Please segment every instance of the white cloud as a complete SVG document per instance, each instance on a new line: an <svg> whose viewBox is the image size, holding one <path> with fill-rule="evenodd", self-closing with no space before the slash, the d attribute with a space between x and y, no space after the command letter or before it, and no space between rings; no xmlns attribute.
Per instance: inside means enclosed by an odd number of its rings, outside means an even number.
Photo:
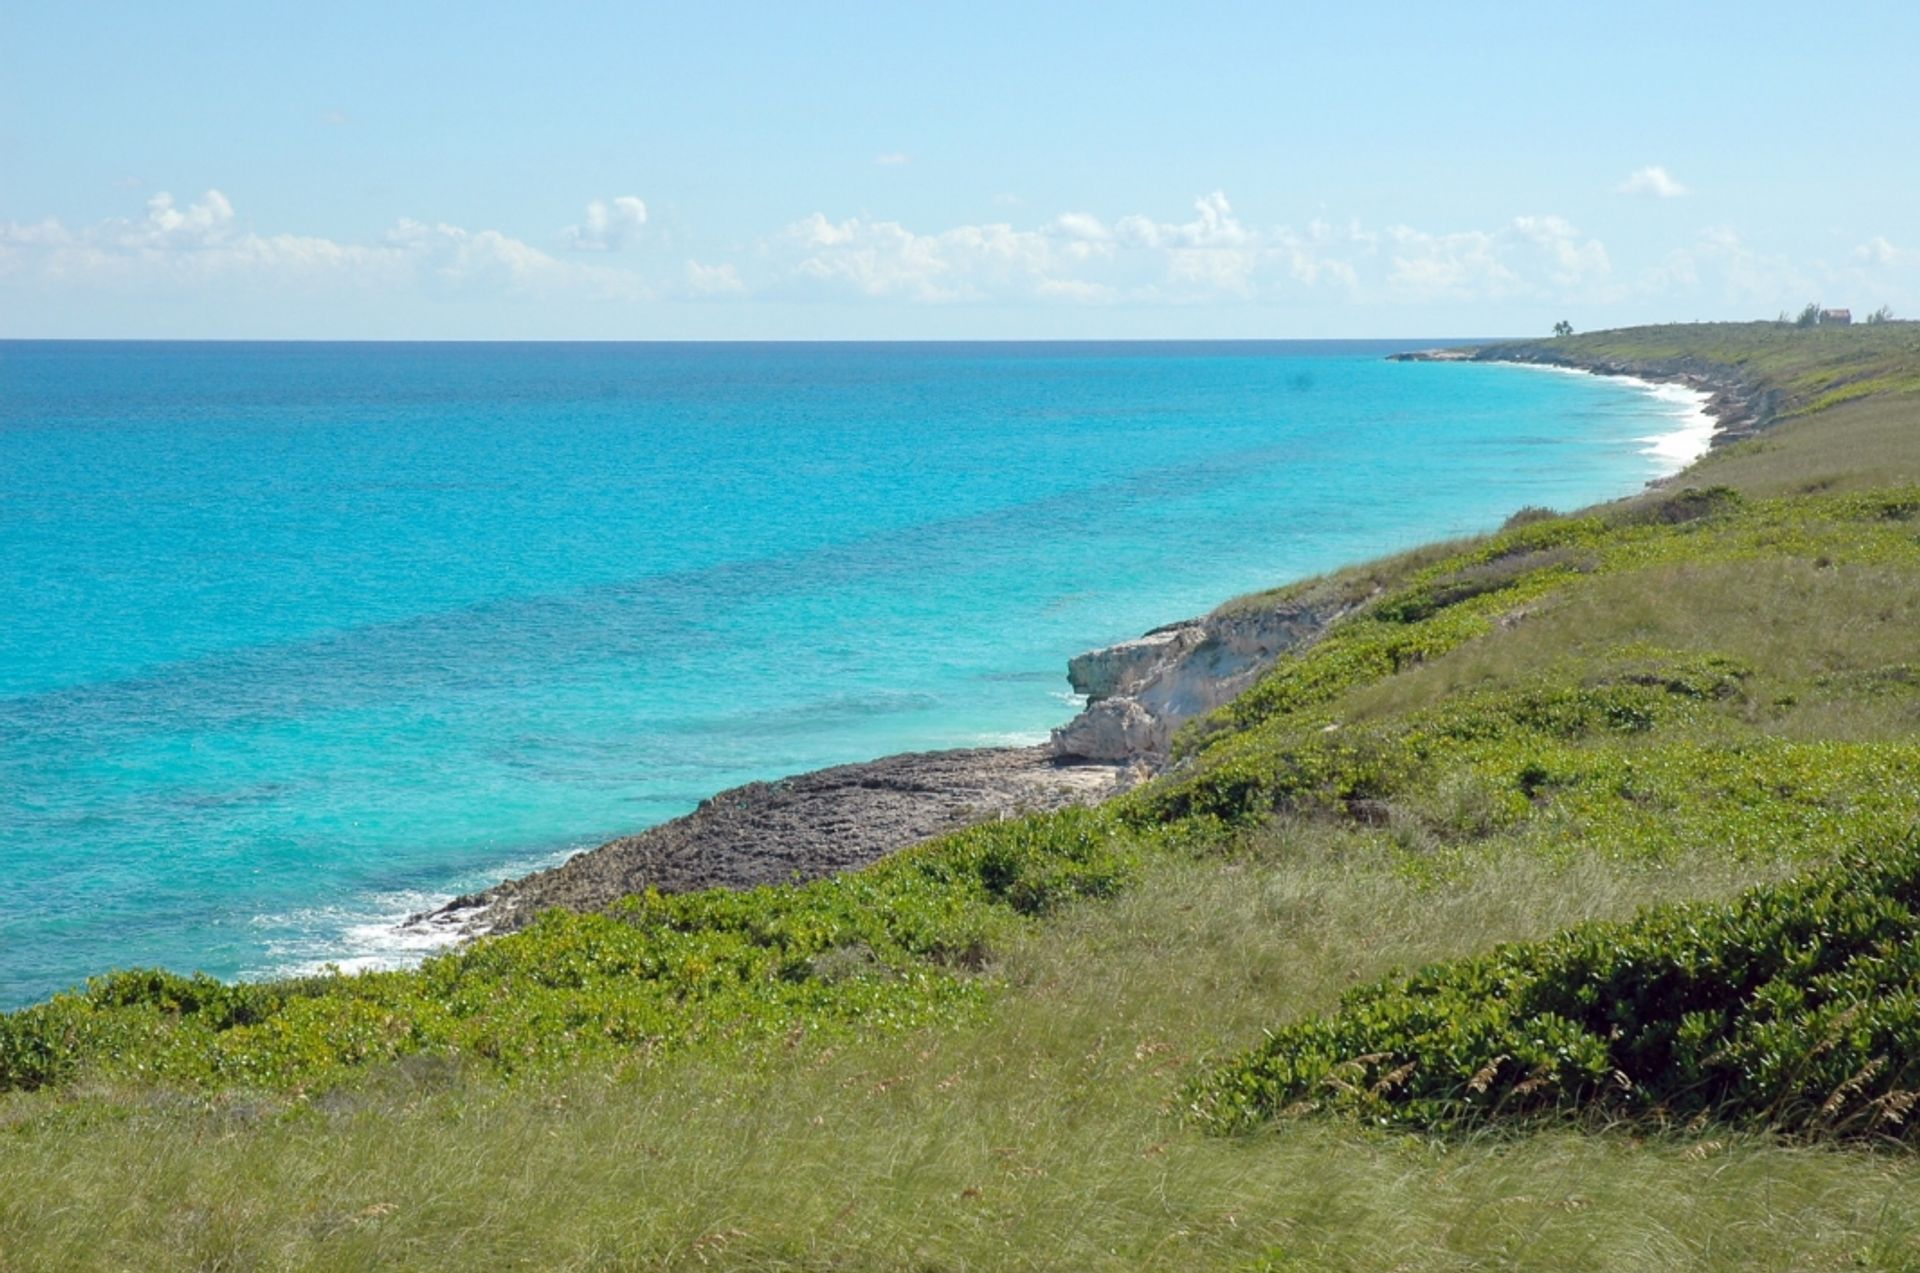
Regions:
<svg viewBox="0 0 1920 1273"><path fill-rule="evenodd" d="M1224 192L1216 191L1195 201L1196 217L1184 223L1162 223L1137 214L1121 218L1115 227L1122 241L1130 246L1151 248L1168 247L1212 247L1237 246L1248 241L1248 233L1234 215Z"/></svg>
<svg viewBox="0 0 1920 1273"><path fill-rule="evenodd" d="M1097 217L1084 213L1070 212L1062 214L1055 219L1054 226L1065 236L1071 239L1092 242L1106 242L1111 240L1112 234Z"/></svg>
<svg viewBox="0 0 1920 1273"><path fill-rule="evenodd" d="M745 285L734 265L726 263L710 266L689 258L685 264L686 285L690 293L700 296L738 295L746 291Z"/></svg>
<svg viewBox="0 0 1920 1273"><path fill-rule="evenodd" d="M868 222L858 218L835 223L817 212L790 228L788 237L802 245L805 254L794 268L802 278L848 286L869 297L900 297L933 303L982 299L995 290L1020 289L1045 276L1051 248L1044 234L1016 231L1008 224L965 225L935 234L919 234L893 221Z"/></svg>
<svg viewBox="0 0 1920 1273"><path fill-rule="evenodd" d="M351 117L341 110L329 110L321 115L320 119L323 124L332 127L342 127L352 123Z"/></svg>
<svg viewBox="0 0 1920 1273"><path fill-rule="evenodd" d="M1797 308L1803 298L1811 298L1821 290L1819 281L1784 256L1755 249L1733 227L1716 226L1703 231L1686 255L1697 277L1716 282L1728 300L1765 309L1788 305Z"/></svg>
<svg viewBox="0 0 1920 1273"><path fill-rule="evenodd" d="M876 166L903 166L911 163L911 156L905 153L897 152L890 152L877 155L874 160Z"/></svg>
<svg viewBox="0 0 1920 1273"><path fill-rule="evenodd" d="M288 233L260 234L244 226L224 193L211 190L183 206L163 191L151 197L139 218L110 218L85 227L69 227L51 217L35 223L0 222L0 269L9 275L36 274L44 278L128 286L262 285L375 287L478 288L513 293L568 288L605 296L641 296L647 292L637 275L604 267L571 264L504 232L403 218L377 242L357 243Z"/></svg>
<svg viewBox="0 0 1920 1273"><path fill-rule="evenodd" d="M1390 254L1389 286L1418 300L1444 296L1472 297L1476 295L1505 296L1516 290L1519 278L1499 257L1497 236L1486 232L1474 231L1434 234L1403 225L1389 226L1385 235Z"/></svg>
<svg viewBox="0 0 1920 1273"><path fill-rule="evenodd" d="M1562 218L1555 216L1524 216L1514 219L1513 228L1520 237L1545 252L1552 263L1549 276L1552 281L1563 286L1574 287L1606 276L1611 273L1611 263L1606 248L1596 239L1582 239L1575 227Z"/></svg>
<svg viewBox="0 0 1920 1273"><path fill-rule="evenodd" d="M1767 313L1819 296L1881 295L1902 303L1892 271L1920 266L1920 252L1875 235L1840 262L1800 267L1784 256L1754 247L1725 226L1651 251L1621 268L1603 243L1560 215L1530 213L1496 225L1439 229L1322 218L1297 227L1252 222L1219 190L1199 197L1184 217L1074 209L1017 223L1009 217L923 230L893 219L812 214L776 233L727 251L724 262L634 251L646 242L647 206L635 196L594 200L560 239L576 252L536 245L499 229L403 218L384 234L354 241L255 230L222 190L186 200L157 192L131 215L73 226L54 218L0 222L0 279L176 296L223 289L292 296L321 288L505 297L558 296L619 299L840 296L899 305L1237 306L1247 304L1454 307L1513 303L1591 308L1643 297L1669 306L1693 299ZM611 255L624 244L631 259L655 261L657 289L640 270Z"/></svg>
<svg viewBox="0 0 1920 1273"><path fill-rule="evenodd" d="M865 296L933 304L1023 298L1093 303L1176 304L1297 299L1328 289L1361 300L1412 302L1520 297L1564 299L1612 297L1618 292L1607 247L1560 216L1522 216L1497 229L1434 233L1403 225L1375 231L1357 223L1310 222L1305 231L1248 225L1221 191L1197 198L1191 218L1171 221L1133 213L1110 221L1088 211L1067 211L1029 229L998 221L923 233L895 221L833 220L818 212L793 225L767 252L778 268L784 250L790 275L806 285L840 287Z"/></svg>
<svg viewBox="0 0 1920 1273"><path fill-rule="evenodd" d="M1642 195L1665 199L1681 197L1688 193L1687 187L1672 176L1664 166L1652 165L1638 169L1629 175L1617 188L1617 192L1626 195Z"/></svg>
<svg viewBox="0 0 1920 1273"><path fill-rule="evenodd" d="M38 222L30 223L9 222L0 224L0 244L17 247L54 247L66 245L72 242L72 235L57 218L47 217Z"/></svg>
<svg viewBox="0 0 1920 1273"><path fill-rule="evenodd" d="M147 216L136 232L149 246L214 246L230 237L233 232L234 212L230 201L218 189L210 189L198 200L181 209L176 207L170 193L157 193L147 201Z"/></svg>
<svg viewBox="0 0 1920 1273"><path fill-rule="evenodd" d="M648 212L645 202L636 196L621 196L609 200L595 199L586 204L584 223L567 227L562 234L563 240L573 250L606 252L619 250L635 237L647 222Z"/></svg>
<svg viewBox="0 0 1920 1273"><path fill-rule="evenodd" d="M1855 259L1873 265L1892 266L1920 265L1920 251L1899 248L1883 236L1875 236L1854 249L1853 255Z"/></svg>
<svg viewBox="0 0 1920 1273"><path fill-rule="evenodd" d="M1611 298L1616 291L1608 283L1613 267L1606 247L1597 239L1586 237L1566 219L1551 215L1528 215L1515 218L1506 226L1494 231L1470 230L1434 234L1402 225L1389 227L1384 236L1391 264L1387 277L1389 292L1408 299L1499 299L1521 297L1571 299L1576 297Z"/></svg>

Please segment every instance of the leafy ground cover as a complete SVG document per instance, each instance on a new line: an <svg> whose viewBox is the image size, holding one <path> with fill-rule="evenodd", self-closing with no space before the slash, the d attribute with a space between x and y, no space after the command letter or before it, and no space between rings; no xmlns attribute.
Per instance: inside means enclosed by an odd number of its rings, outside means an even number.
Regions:
<svg viewBox="0 0 1920 1273"><path fill-rule="evenodd" d="M1332 1015L1285 1027L1250 1055L1209 1075L1194 1091L1196 1112L1216 1126L1229 1129L1330 1107L1385 1122L1441 1129L1556 1112L1641 1121L1747 1121L1798 1134L1904 1137L1920 1095L1920 841L1859 851L1804 878L1757 887L1730 902L1669 905L1627 921L1581 925L1542 941L1507 946L1350 992Z"/></svg>
<svg viewBox="0 0 1920 1273"><path fill-rule="evenodd" d="M804 886L631 897L605 914L548 913L524 933L474 943L413 970L244 984L144 970L99 976L82 989L0 1018L0 1088L42 1088L82 1077L302 1090L327 1086L367 1066L421 1053L459 1059L502 1075L624 1059L718 1039L736 1041L840 1027L900 1028L962 1017L981 1002L984 982L968 973L1012 926L1078 897L1112 893L1134 871L1146 835L1124 833L1096 812L1073 811L979 827L860 872Z"/></svg>

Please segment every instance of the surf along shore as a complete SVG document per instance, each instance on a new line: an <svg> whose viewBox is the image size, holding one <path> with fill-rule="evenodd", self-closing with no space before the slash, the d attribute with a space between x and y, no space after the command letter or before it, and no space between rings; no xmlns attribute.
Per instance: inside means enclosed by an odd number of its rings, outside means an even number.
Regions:
<svg viewBox="0 0 1920 1273"><path fill-rule="evenodd" d="M1336 583L1290 587L1229 601L1205 616L1173 622L1130 641L1083 653L1068 662L1068 681L1086 706L1042 745L904 753L736 787L716 794L687 815L578 853L557 865L514 878L408 918L401 927L419 938L439 934L447 940L522 929L547 908L594 911L651 888L668 893L804 882L865 866L899 849L978 823L1103 801L1169 769L1173 738L1182 725L1231 701L1285 654L1305 648L1333 624L1375 599L1380 586L1359 586L1344 573ZM1596 354L1557 341L1519 341L1391 354L1390 361L1504 363L1631 379L1647 387L1675 386L1694 395L1716 446L1753 437L1777 418L1785 392L1741 366L1690 354ZM1672 435L1682 465L1699 458L1693 429ZM1679 472L1649 485L1672 484Z"/></svg>

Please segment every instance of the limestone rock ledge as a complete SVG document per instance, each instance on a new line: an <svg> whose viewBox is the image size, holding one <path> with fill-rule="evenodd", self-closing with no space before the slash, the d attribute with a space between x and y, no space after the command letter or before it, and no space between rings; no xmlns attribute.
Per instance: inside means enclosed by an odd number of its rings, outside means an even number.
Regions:
<svg viewBox="0 0 1920 1273"><path fill-rule="evenodd" d="M547 907L594 910L649 887L671 892L811 880L866 865L900 848L960 827L1030 812L1097 803L1163 768L1177 726L1230 700L1284 653L1299 648L1366 599L1311 593L1238 602L1204 618L1178 623L1070 660L1068 681L1091 701L1083 713L1053 734L1051 745L902 754L743 786L718 794L687 815L577 855L557 866L504 882L409 919L403 928L455 938L521 928Z"/></svg>
<svg viewBox="0 0 1920 1273"><path fill-rule="evenodd" d="M1255 607L1230 607L1209 616L1157 629L1137 639L1083 654L1069 662L1069 682L1089 699L1086 708L1070 722L1053 731L1050 746L1056 758L1160 767L1166 762L1174 734L1182 724L1230 701L1284 654L1308 644L1359 603L1360 598L1309 598L1283 600Z"/></svg>

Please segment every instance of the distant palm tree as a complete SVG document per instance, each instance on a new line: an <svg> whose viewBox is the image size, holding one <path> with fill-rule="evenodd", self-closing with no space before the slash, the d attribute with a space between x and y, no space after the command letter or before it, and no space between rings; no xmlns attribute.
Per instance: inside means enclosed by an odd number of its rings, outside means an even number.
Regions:
<svg viewBox="0 0 1920 1273"><path fill-rule="evenodd" d="M1570 336L1575 332L1572 326L1567 320L1562 320L1555 323L1553 329L1553 333L1555 337L1563 337Z"/></svg>

